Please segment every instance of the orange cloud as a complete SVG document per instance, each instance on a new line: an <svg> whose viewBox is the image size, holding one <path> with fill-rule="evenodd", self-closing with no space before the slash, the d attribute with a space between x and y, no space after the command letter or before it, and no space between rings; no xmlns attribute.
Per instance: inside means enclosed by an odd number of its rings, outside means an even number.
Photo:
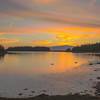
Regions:
<svg viewBox="0 0 100 100"><path fill-rule="evenodd" d="M32 41L32 43L33 47L35 44L35 46L39 46L43 45L48 46L54 44L49 40L36 40Z"/></svg>
<svg viewBox="0 0 100 100"><path fill-rule="evenodd" d="M27 27L29 26L25 27L24 26L22 27L12 27L8 28L10 27L6 28L2 28L0 31L1 33L0 34L3 33L14 33L12 34L16 33L19 34L28 33L26 34L32 33L32 34L45 32L48 33L55 33L53 34L60 33L65 33L72 34L76 34L80 33L78 34L86 33L90 33L88 34L93 33L100 33L100 28L98 27L93 27L95 28L91 27L88 27L74 26L58 25L54 25L56 26L53 25L51 26L33 26Z"/></svg>
<svg viewBox="0 0 100 100"><path fill-rule="evenodd" d="M86 43L91 43L100 41L100 28L94 27L96 28L88 27L84 27L74 26L76 27L72 26L67 26L58 25L54 26L44 26L28 27L12 28L11 29L9 28L5 31L4 29L5 33L7 32L11 34L29 34L30 37L32 33L33 34L37 34L38 37L38 35L43 33L54 34L54 39L50 38L52 39L47 40L45 39L47 38L43 38L46 40L41 40L30 41L30 43L22 43L23 46L23 44L26 45L24 44L32 45L36 45L40 46L43 45L47 46L54 45L78 45ZM15 43L14 39L12 42ZM0 34L4 34L2 33L0 33Z"/></svg>
<svg viewBox="0 0 100 100"><path fill-rule="evenodd" d="M0 43L3 44L16 43L20 41L16 39L14 39L2 38L0 38Z"/></svg>
<svg viewBox="0 0 100 100"><path fill-rule="evenodd" d="M49 4L55 2L55 0L32 0L36 2L34 3L43 4Z"/></svg>

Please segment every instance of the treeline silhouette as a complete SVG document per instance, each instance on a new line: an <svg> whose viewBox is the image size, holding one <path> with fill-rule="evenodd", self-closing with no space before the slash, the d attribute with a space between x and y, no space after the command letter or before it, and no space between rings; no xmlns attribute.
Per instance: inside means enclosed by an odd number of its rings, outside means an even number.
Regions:
<svg viewBox="0 0 100 100"><path fill-rule="evenodd" d="M23 47L10 47L6 50L9 51L50 51L50 48L48 47L33 47L29 46L25 46Z"/></svg>
<svg viewBox="0 0 100 100"><path fill-rule="evenodd" d="M96 43L94 44L88 44L75 47L72 49L72 53L73 52L79 53L78 52L80 53L89 52L99 53L100 51L100 43Z"/></svg>
<svg viewBox="0 0 100 100"><path fill-rule="evenodd" d="M5 48L1 45L0 46L0 56L3 56L6 52Z"/></svg>
<svg viewBox="0 0 100 100"><path fill-rule="evenodd" d="M73 52L77 53L81 53L88 52L100 53L100 43L96 43L94 44L88 44L74 47L71 49L70 48L66 50L66 52L69 51L75 53ZM4 55L5 54L9 51L51 51L49 47L34 47L30 46L16 47L8 47L8 49L5 49L1 44L0 46L0 55Z"/></svg>

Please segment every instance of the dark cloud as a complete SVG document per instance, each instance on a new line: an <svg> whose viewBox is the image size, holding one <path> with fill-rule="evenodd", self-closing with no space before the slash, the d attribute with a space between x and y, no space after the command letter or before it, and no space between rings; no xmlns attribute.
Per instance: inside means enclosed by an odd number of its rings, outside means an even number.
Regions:
<svg viewBox="0 0 100 100"><path fill-rule="evenodd" d="M0 12L6 12L17 11L21 11L19 10L23 11L30 10L29 8L25 6L20 4L20 2L18 3L14 2L14 0L0 0Z"/></svg>
<svg viewBox="0 0 100 100"><path fill-rule="evenodd" d="M32 5L31 2L32 4L32 0L26 1L28 0L23 0L23 2L19 0L0 0L0 13L2 14L6 14L10 16L17 17L25 19L24 21L27 20L39 20L37 21L41 20L43 21L56 23L63 24L69 24L77 26L92 27L100 27L100 23L99 25L100 20L98 19L99 13L96 15L96 12L100 12L98 10L94 9L93 10L93 11L87 9L87 11L85 7L94 2L93 0L63 0L62 1L58 0L58 1L56 0L56 3L48 5L49 6L45 6L41 4L42 5L35 4L34 1ZM90 20L89 18L85 18L86 16L90 16ZM4 26L7 23L1 24ZM71 7L67 6L69 5L73 5ZM64 5L63 11L61 10ZM15 21L17 23L19 23L19 21ZM58 16L56 13L59 13ZM92 16L94 17L92 20ZM81 9L81 10L81 14L80 11L80 10ZM74 10L73 11L73 12L70 11ZM61 3L61 8L60 6ZM50 8L51 6L51 10ZM53 6L53 10L52 8ZM78 8L79 8L80 8L79 10ZM88 11L88 13L86 12ZM52 13L53 11L54 13ZM63 12L63 16L62 14ZM15 20L11 20L13 21Z"/></svg>

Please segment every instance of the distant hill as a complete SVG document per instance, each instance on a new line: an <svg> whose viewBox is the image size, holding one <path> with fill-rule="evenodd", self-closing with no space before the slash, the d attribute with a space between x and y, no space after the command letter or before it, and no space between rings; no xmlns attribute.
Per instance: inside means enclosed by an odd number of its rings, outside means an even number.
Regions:
<svg viewBox="0 0 100 100"><path fill-rule="evenodd" d="M53 51L67 51L67 49L72 49L73 47L74 46L69 46L65 45L63 46L54 46L50 47L50 50Z"/></svg>

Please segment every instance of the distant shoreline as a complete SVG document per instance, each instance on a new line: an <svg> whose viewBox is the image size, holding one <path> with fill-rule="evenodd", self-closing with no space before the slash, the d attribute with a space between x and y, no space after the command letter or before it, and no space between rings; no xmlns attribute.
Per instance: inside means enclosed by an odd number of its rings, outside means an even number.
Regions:
<svg viewBox="0 0 100 100"><path fill-rule="evenodd" d="M99 54L100 54L100 52L78 52L66 51L6 51L6 52L2 54L1 52L0 55L1 56L3 56L7 54L24 54L28 53L41 52L58 52L71 53L78 53L76 54L80 53L84 54L88 53L86 54L91 53L96 54L94 53Z"/></svg>
<svg viewBox="0 0 100 100"><path fill-rule="evenodd" d="M31 47L33 46L21 46L13 47L9 47L6 49L2 46L0 46L0 55L8 53L11 54L8 52L65 52L80 53L100 53L100 43L96 43L94 44L87 44L79 46L72 46L74 47L70 46L55 46L51 47L39 46Z"/></svg>

